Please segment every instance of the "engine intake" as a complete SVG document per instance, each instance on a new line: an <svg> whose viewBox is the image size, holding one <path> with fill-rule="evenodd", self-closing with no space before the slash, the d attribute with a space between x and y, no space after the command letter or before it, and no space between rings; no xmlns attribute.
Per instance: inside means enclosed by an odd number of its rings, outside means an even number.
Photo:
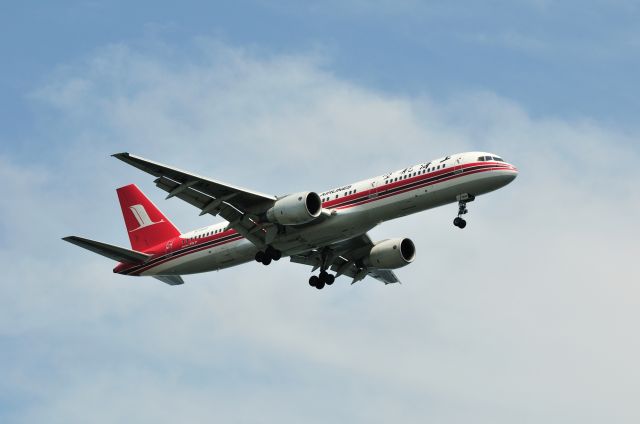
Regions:
<svg viewBox="0 0 640 424"><path fill-rule="evenodd" d="M320 215L322 207L322 203L318 194L314 192L302 192L289 195L277 200L272 208L269 209L266 213L267 220L271 222L283 225L299 225L307 223L315 219Z"/></svg>
<svg viewBox="0 0 640 424"><path fill-rule="evenodd" d="M369 254L363 261L364 265L368 267L383 269L396 269L407 265L414 260L416 251L415 246L411 239L407 238L398 238L394 239L390 239L378 242L374 245Z"/></svg>

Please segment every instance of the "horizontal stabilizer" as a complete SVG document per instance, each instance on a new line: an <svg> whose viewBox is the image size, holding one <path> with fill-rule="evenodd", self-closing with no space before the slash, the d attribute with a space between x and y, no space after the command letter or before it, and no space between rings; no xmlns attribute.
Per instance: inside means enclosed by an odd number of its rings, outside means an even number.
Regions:
<svg viewBox="0 0 640 424"><path fill-rule="evenodd" d="M64 237L63 240L101 255L119 262L131 263L138 264L146 261L152 256L143 253L104 243L96 241L75 236L70 236L68 237Z"/></svg>
<svg viewBox="0 0 640 424"><path fill-rule="evenodd" d="M184 284L184 282L180 275L170 275L162 276L164 275L160 275L158 276L152 276L155 278L164 283L171 285L179 285Z"/></svg>

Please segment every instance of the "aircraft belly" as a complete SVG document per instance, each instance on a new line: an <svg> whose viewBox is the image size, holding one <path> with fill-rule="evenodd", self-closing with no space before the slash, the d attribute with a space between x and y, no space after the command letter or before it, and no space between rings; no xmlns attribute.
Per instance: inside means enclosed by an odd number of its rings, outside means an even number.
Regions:
<svg viewBox="0 0 640 424"><path fill-rule="evenodd" d="M161 264L143 273L143 275L185 275L219 270L251 261L257 251L256 247L246 239L240 239L240 240L210 249L206 249L173 259L163 264Z"/></svg>
<svg viewBox="0 0 640 424"><path fill-rule="evenodd" d="M377 225L377 222L369 220L367 216L359 211L354 210L341 212L327 219L323 222L302 229L298 229L278 238L274 245L288 255L302 252L331 244L351 238L365 233Z"/></svg>

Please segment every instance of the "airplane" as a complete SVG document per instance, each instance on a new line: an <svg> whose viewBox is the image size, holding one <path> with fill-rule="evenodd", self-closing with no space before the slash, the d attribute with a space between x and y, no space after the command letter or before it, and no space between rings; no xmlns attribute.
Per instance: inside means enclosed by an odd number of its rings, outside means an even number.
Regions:
<svg viewBox="0 0 640 424"><path fill-rule="evenodd" d="M479 196L504 187L516 178L519 170L495 154L484 152L468 152L455 154L321 192L308 191L279 196L264 194L184 171L124 152L112 156L155 177L155 185L168 193L167 199L176 197L200 209L200 215L220 216L226 221L182 234L171 221L133 184L118 188L117 193L131 245L129 249L75 236L65 236L64 240L119 262L112 272L132 276L151 276L169 285L184 284L183 275L215 271L254 261L267 265L286 257L292 262L312 267L309 285L318 289L332 285L338 276L347 276L355 283L369 276L388 284L400 282L393 270L406 266L415 260L416 249L412 240L406 237L394 238L373 242L367 232L382 222L452 203L458 203L458 212L452 224L461 229L466 228L467 205Z"/></svg>

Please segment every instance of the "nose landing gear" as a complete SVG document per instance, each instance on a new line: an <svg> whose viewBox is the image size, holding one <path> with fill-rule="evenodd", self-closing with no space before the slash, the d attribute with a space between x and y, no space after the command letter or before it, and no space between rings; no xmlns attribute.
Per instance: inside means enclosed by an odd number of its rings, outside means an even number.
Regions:
<svg viewBox="0 0 640 424"><path fill-rule="evenodd" d="M467 193L457 195L456 199L458 200L459 209L458 212L458 216L454 219L453 224L457 227L461 229L465 228L467 223L461 216L468 213L468 208L467 210L466 204L475 200L475 196Z"/></svg>

